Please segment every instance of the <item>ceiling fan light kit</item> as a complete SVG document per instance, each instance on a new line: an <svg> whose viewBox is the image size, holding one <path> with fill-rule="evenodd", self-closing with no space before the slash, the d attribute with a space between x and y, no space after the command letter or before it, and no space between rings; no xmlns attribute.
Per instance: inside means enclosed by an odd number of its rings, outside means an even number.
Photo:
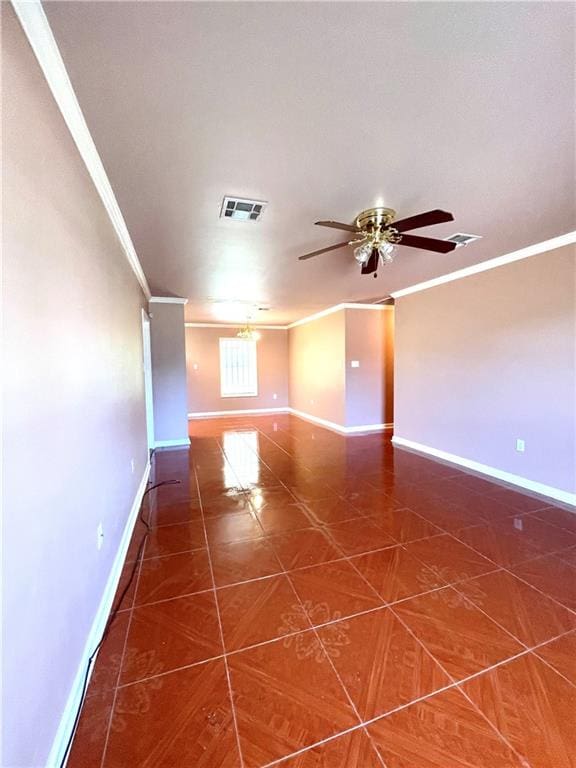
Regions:
<svg viewBox="0 0 576 768"><path fill-rule="evenodd" d="M398 246L402 245L442 253L449 253L457 247L457 243L444 240L418 236L404 233L410 230L452 221L454 217L451 213L436 209L395 222L396 211L382 206L363 210L356 218L355 223L351 225L335 221L324 221L314 222L317 225L353 232L357 237L352 240L340 243L300 256L298 260L306 260L322 253L338 249L347 245L354 247L354 257L361 266L361 274L373 274L376 278L378 264L387 265L392 263Z"/></svg>

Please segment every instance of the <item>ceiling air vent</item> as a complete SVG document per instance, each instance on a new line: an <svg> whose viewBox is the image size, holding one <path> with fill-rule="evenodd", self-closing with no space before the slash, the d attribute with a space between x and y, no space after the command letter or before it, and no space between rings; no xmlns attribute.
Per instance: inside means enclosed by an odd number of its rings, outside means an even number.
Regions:
<svg viewBox="0 0 576 768"><path fill-rule="evenodd" d="M483 237L478 235L459 233L457 233L444 239L447 241L456 243L458 247L467 245L472 242L478 240Z"/></svg>
<svg viewBox="0 0 576 768"><path fill-rule="evenodd" d="M226 218L235 220L250 221L256 221L260 219L264 209L267 204L265 201L260 201L230 197L226 196L223 201L220 214L220 218Z"/></svg>

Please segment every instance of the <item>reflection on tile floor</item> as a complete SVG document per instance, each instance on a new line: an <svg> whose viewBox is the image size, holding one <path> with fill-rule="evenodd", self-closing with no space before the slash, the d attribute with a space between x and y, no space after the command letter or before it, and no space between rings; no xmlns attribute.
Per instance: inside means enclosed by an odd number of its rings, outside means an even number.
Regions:
<svg viewBox="0 0 576 768"><path fill-rule="evenodd" d="M273 765L298 768L575 768L574 713L576 709L576 514L392 446L388 434L343 437L288 415L191 422L192 448L155 452L151 482L176 479L180 482L149 494L142 509L153 527L130 587L99 655L68 764L69 768L242 768ZM134 566L144 528L137 525L117 594L123 590Z"/></svg>

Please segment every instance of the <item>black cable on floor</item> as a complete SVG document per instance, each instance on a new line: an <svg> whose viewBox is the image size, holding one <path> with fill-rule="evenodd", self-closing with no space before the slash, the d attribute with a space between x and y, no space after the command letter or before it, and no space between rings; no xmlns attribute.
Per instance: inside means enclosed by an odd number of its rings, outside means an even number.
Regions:
<svg viewBox="0 0 576 768"><path fill-rule="evenodd" d="M109 632L110 628L129 589L132 583L143 554L145 544L151 530L150 521L143 518L143 502L146 495L153 490L164 485L176 484L180 484L180 480L166 480L150 486L144 491L141 502L138 519L144 525L146 529L139 545L136 557L128 580L109 616L100 639L94 650L89 658L83 683L80 701L76 714L73 726L62 760L60 764L60 768L64 768L78 725L87 689L89 677L93 661L101 647Z"/></svg>

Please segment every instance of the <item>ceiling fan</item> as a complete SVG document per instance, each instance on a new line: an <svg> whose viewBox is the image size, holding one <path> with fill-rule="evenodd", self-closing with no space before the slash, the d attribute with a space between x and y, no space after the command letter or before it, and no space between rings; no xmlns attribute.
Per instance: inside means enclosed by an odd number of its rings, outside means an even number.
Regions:
<svg viewBox="0 0 576 768"><path fill-rule="evenodd" d="M354 257L361 266L361 274L376 274L379 262L385 265L392 263L397 245L402 245L442 253L449 253L457 247L457 243L444 240L414 235L405 233L410 230L452 221L454 217L451 213L436 209L394 222L396 212L390 208L376 207L360 212L353 225L332 221L319 221L314 224L347 231L355 234L355 239L329 246L300 256L298 260L306 260L326 252L338 249L347 245L354 246Z"/></svg>

